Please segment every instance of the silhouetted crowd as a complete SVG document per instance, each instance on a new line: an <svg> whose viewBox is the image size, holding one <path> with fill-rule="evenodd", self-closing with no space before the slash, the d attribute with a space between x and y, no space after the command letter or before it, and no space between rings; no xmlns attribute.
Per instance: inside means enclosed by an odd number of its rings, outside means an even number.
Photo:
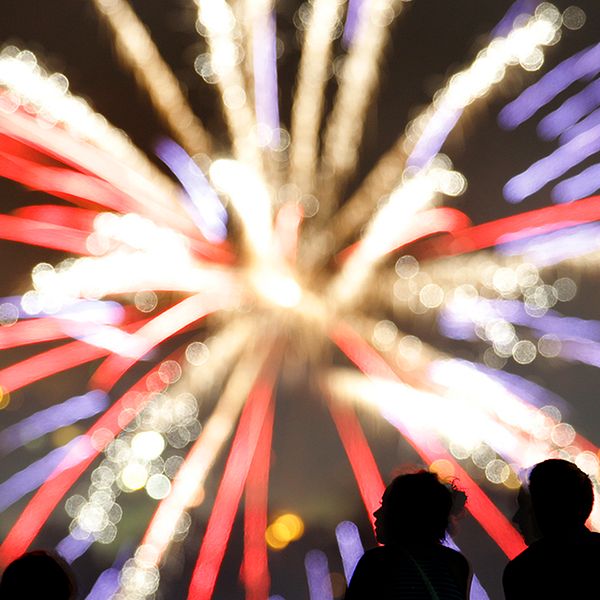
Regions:
<svg viewBox="0 0 600 600"><path fill-rule="evenodd" d="M472 573L467 559L455 549L448 546L447 531L464 507L467 496L454 483L441 481L433 472L419 471L396 477L386 489L379 509L374 513L376 538L380 545L366 552L358 562L346 593L345 600L467 600L470 595ZM600 599L600 534L592 532L585 526L594 502L593 487L590 478L574 464L560 459L550 459L536 465L519 491L518 500L519 508L513 519L529 547L507 564L503 576L505 600L559 600ZM68 565L58 556L44 551L31 551L14 560L5 570L0 581L0 600L73 600L76 596L76 587Z"/></svg>

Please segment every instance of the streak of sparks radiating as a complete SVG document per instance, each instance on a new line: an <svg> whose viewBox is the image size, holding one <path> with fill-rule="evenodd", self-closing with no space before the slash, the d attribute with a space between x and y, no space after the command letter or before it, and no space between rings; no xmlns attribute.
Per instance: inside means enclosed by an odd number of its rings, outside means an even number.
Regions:
<svg viewBox="0 0 600 600"><path fill-rule="evenodd" d="M192 110L184 95L178 80L164 61L147 30L138 18L131 6L124 0L94 0L94 5L99 15L104 18L111 29L116 49L124 63L131 69L136 79L147 93L150 100L171 130L175 138L192 154L201 152L206 153L210 152L212 143L210 136Z"/></svg>

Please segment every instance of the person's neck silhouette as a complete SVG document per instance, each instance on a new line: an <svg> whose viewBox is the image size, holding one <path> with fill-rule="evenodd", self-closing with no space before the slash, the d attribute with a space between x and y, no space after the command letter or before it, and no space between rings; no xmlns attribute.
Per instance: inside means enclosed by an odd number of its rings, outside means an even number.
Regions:
<svg viewBox="0 0 600 600"><path fill-rule="evenodd" d="M64 560L58 556L42 550L36 550L24 554L9 564L4 572L0 581L0 599L5 600L71 600L75 597L76 587L70 568Z"/></svg>
<svg viewBox="0 0 600 600"><path fill-rule="evenodd" d="M590 532L584 525L591 512L594 500L592 483L588 476L574 464L560 459L550 459L536 465L530 473L528 487L523 486L519 493L519 509L513 519L519 527L529 547L507 565L504 572L503 583L506 600L521 600L540 597L546 600L559 599L600 598L600 593L596 578L596 571L600 562L600 534Z"/></svg>

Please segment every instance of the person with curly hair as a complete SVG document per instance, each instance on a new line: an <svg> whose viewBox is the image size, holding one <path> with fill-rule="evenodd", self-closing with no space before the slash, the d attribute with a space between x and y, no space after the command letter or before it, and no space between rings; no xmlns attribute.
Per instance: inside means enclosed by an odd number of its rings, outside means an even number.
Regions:
<svg viewBox="0 0 600 600"><path fill-rule="evenodd" d="M390 600L394 599L413 600L466 600L469 596L471 570L468 562L462 554L442 544L457 504L461 510L467 497L452 484L443 484L435 473L422 470L417 472L398 476L392 481L383 494L380 508L374 512L376 537L381 546L368 550L358 562L346 593L345 600Z"/></svg>

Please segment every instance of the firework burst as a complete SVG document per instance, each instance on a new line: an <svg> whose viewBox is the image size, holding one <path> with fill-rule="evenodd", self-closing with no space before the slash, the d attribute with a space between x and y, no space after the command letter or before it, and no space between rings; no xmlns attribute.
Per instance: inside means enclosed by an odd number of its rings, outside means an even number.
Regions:
<svg viewBox="0 0 600 600"><path fill-rule="evenodd" d="M206 45L193 64L198 75L218 89L231 145L225 154L190 107L179 83L130 5L123 0L94 0L97 15L110 30L118 56L147 95L173 139L159 140L155 153L174 176L170 177L73 91L63 75L46 71L31 52L8 45L0 56L0 175L67 202L26 206L0 216L0 238L67 253L67 259L36 264L28 291L0 303L0 346L5 350L52 341L55 345L0 369L1 408L8 408L29 385L86 364L95 368L81 394L18 419L0 433L0 453L4 456L48 434L93 417L91 427L0 483L0 505L4 510L35 489L0 547L4 565L29 547L57 506L63 505L72 522L58 549L72 561L95 543L117 546L121 525L127 517L121 495L143 490L157 505L134 549L115 553L115 565L100 575L88 597L130 599L161 597L160 572L170 550L184 542L196 516L202 533L189 585L189 599L212 598L238 508L243 504L244 550L240 576L248 599L266 600L270 591L268 554L302 536L303 520L289 513L269 523L268 492L276 390L291 365L303 364L311 389L318 389L331 414L369 516L379 501L384 483L358 417L373 414L389 422L428 466L447 477L457 477L469 496L467 509L508 558L523 549L520 536L480 485L518 487L520 470L550 455L574 460L597 481L598 449L562 419L564 400L503 368L507 361L525 366L537 358L599 365L599 323L561 315L557 306L574 298L578 287L568 273L597 269L598 197L544 208L477 225L443 200L464 194L468 182L440 149L461 117L519 70L539 71L547 49L559 42L563 25L575 30L583 17L574 7L563 13L545 2L531 12L512 7L471 62L451 75L350 196L346 192L359 162L359 150L391 27L410 7L396 0L338 2L317 0L302 6L295 17L303 42L288 132L280 120L278 104L276 6L268 0L227 3L223 0L196 0L197 28ZM546 139L564 136L558 149L506 183L504 194L509 202L520 202L600 149L597 119L582 94L594 95L593 83L539 122ZM594 76L595 46L556 66L504 109L500 123L514 129L574 81ZM554 193L560 203L593 193L599 186L592 167L557 184ZM323 554L311 552L305 560L311 599L333 598ZM347 523L337 529L346 576L360 553L355 530ZM443 351L447 339L484 347L483 361L475 363ZM335 60L336 88L331 110L326 110L326 93L337 38L343 50ZM439 343L417 332L427 327L437 330ZM205 489L221 462L216 490ZM599 502L590 523L600 529Z"/></svg>

